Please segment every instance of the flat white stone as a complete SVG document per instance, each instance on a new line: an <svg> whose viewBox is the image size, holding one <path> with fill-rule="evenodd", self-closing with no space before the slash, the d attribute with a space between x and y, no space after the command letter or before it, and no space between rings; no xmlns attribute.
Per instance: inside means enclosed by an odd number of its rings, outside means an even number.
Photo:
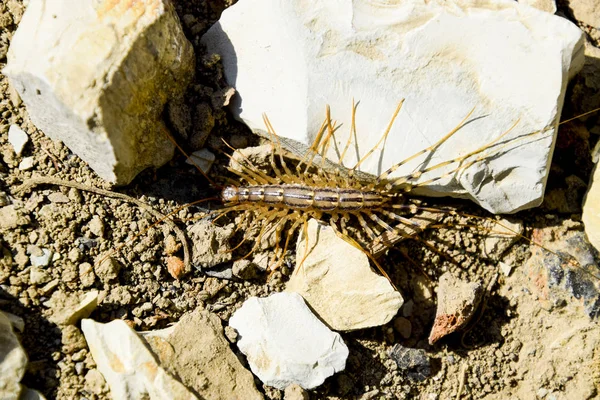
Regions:
<svg viewBox="0 0 600 400"><path fill-rule="evenodd" d="M16 125L10 125L8 133L8 141L12 146L14 151L17 156L20 156L26 144L29 140L29 136L20 128Z"/></svg>
<svg viewBox="0 0 600 400"><path fill-rule="evenodd" d="M40 0L30 2L12 39L7 57L8 63L3 72L21 97L34 124L52 139L62 141L104 179L121 184L127 184L144 168L163 165L172 157L174 147L165 134L166 128L162 120L163 106L168 99L178 97L193 74L194 58L192 46L185 37L172 5L167 0L148 0L144 2L80 0Z"/></svg>
<svg viewBox="0 0 600 400"><path fill-rule="evenodd" d="M20 382L24 375L28 360L26 354L13 330L10 318L0 311L0 399L13 399L15 400L20 398L21 388Z"/></svg>
<svg viewBox="0 0 600 400"><path fill-rule="evenodd" d="M313 315L298 293L275 293L266 298L250 297L229 320L229 325L237 330L239 334L238 347L246 356L252 371L264 384L283 390L288 386L295 383L306 389L314 388L323 383L326 378L344 369L349 352L347 347L339 334L331 331Z"/></svg>
<svg viewBox="0 0 600 400"><path fill-rule="evenodd" d="M152 353L145 345L142 339L123 320L115 320L105 324L96 322L90 319L82 319L81 327L94 361L110 387L112 398L119 399L197 399L197 397L180 382L173 377L158 364Z"/></svg>
<svg viewBox="0 0 600 400"><path fill-rule="evenodd" d="M397 313L403 302L402 296L394 289L386 278L371 269L367 255L358 249L337 236L331 227L320 224L312 218L308 224L308 247L310 251L302 263L306 250L306 241L302 234L298 239L296 254L296 269L286 286L286 291L299 293L321 320L327 324L331 329L344 331L353 330L382 325L390 321Z"/></svg>
<svg viewBox="0 0 600 400"><path fill-rule="evenodd" d="M380 140L399 101L406 99L382 151L377 151L361 165L361 170L377 175L398 162L435 143L454 128L475 108L469 122L445 143L430 154L425 154L400 168L391 176L399 176L466 155L483 147L510 130L498 145L474 156L484 159L450 174L458 165L454 164L425 173L418 181L423 184L415 193L470 198L492 212L507 213L538 205L542 199L553 147L555 128L559 118L567 82L583 65L583 36L581 30L567 20L509 0L493 0L488 2L407 0L390 4L372 0L344 1L257 0L239 2L224 11L220 20L201 38L208 50L222 55L226 80L240 94L232 100L233 113L255 131L265 130L262 115L266 112L278 134L305 144L312 143L324 119L325 104L331 105L332 118L342 125L336 132L337 148L342 150L350 133L352 99L359 101L356 119L358 146L352 145L343 162L350 167ZM335 146L330 146L329 157L337 162Z"/></svg>

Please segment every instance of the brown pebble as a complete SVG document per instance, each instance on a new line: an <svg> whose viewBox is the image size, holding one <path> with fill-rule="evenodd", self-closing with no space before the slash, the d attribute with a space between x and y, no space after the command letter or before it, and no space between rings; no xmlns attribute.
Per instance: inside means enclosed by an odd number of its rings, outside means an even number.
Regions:
<svg viewBox="0 0 600 400"><path fill-rule="evenodd" d="M176 256L169 256L166 261L167 263L167 269L169 273L175 280L179 280L183 276L185 272L185 266L183 260Z"/></svg>

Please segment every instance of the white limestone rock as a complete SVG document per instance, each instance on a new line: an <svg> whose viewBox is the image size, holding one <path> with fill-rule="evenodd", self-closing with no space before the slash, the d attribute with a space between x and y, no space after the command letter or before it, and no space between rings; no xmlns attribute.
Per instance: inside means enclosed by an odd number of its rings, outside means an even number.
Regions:
<svg viewBox="0 0 600 400"><path fill-rule="evenodd" d="M239 93L232 101L233 113L255 131L264 130L262 114L266 112L278 134L305 144L311 143L322 124L326 103L331 106L332 118L343 125L336 133L339 148L343 148L350 131L352 98L360 102L357 112L358 154L363 155L376 144L386 128L399 101L407 99L383 148L362 164L361 170L377 175L393 165L436 142L455 127L475 108L469 122L427 159L424 155L398 169L393 176L404 176L425 164L429 166L459 157L486 145L517 124L502 140L502 144L477 155L487 159L418 188L417 193L428 195L450 195L472 199L488 210L499 213L511 213L541 203L553 146L555 128L559 118L568 79L580 69L583 62L583 34L575 25L564 19L509 0L495 0L483 3L465 0L445 1L410 0L392 4L369 0L352 1L243 0L223 12L221 18L202 39L208 50L222 55L226 79ZM419 182L442 176L457 164L424 173ZM353 165L359 157L354 150L346 155L346 165ZM545 129L544 133L526 139L523 135ZM336 162L334 146L330 146L329 157Z"/></svg>
<svg viewBox="0 0 600 400"><path fill-rule="evenodd" d="M314 388L322 384L326 378L344 369L349 352L347 347L339 334L331 331L313 315L298 293L275 293L266 298L251 297L233 314L228 324L239 332L238 347L246 356L253 373L265 384L282 390L294 383L306 389Z"/></svg>
<svg viewBox="0 0 600 400"><path fill-rule="evenodd" d="M102 373L110 388L112 398L119 399L197 399L196 396L158 364L152 353L145 345L142 339L123 320L116 320L103 324L90 319L82 319L81 327L98 370Z"/></svg>
<svg viewBox="0 0 600 400"><path fill-rule="evenodd" d="M334 330L347 331L382 325L390 321L397 313L403 302L402 296L394 289L386 278L371 269L367 255L337 236L331 227L320 224L313 219L308 222L308 247L310 251L300 266L306 251L306 241L302 234L297 241L296 262L297 268L287 284L286 291L299 293L321 320Z"/></svg>
<svg viewBox="0 0 600 400"><path fill-rule="evenodd" d="M166 128L161 119L161 112L167 100L180 95L194 71L194 57L192 47L183 34L179 21L171 4L165 0L150 0L142 2L103 0L68 0L62 1L41 0L30 2L12 40L8 55L8 64L3 71L24 101L34 124L52 139L62 141L104 179L119 184L127 184L144 168L163 165L173 156L173 146L165 134Z"/></svg>
<svg viewBox="0 0 600 400"><path fill-rule="evenodd" d="M19 399L22 389L20 382L24 375L28 360L26 354L13 330L12 322L4 313L0 311L0 399L15 400Z"/></svg>

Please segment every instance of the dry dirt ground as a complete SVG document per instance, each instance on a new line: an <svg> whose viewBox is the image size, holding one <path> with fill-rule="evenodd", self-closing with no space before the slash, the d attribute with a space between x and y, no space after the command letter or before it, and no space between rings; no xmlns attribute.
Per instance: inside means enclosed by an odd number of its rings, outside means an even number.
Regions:
<svg viewBox="0 0 600 400"><path fill-rule="evenodd" d="M311 398L531 399L583 399L600 398L600 329L577 299L548 292L548 282L536 278L534 267L525 267L528 257L545 257L524 240L497 247L492 254L482 255L486 235L453 229L466 219L459 216L428 237L461 261L460 268L450 266L418 243L407 242L390 251L383 260L412 308L401 311L412 324L412 333L404 339L395 323L342 335L350 350L346 370L328 379L321 387L309 393ZM33 126L23 105L8 85L7 79L0 74L0 205L15 205L19 214L14 228L3 231L0 244L0 308L25 318L25 329L21 340L31 360L23 383L50 398L96 398L84 376L95 366L78 329L62 329L50 321L54 303L68 296L94 289L100 290L102 301L91 317L103 323L118 318L127 320L138 330L158 329L177 321L184 314L199 307L215 312L226 326L228 318L249 296L264 296L283 289L288 271L251 280L223 280L195 271L178 281L172 278L165 265L166 248L172 245L172 232L159 225L117 253L121 268L105 269L93 267L99 253L115 248L155 220L141 208L110 197L58 186L40 186L25 194L17 194L16 188L33 176L49 176L112 190L61 143L51 141ZM229 1L176 1L176 9L197 56L197 74L183 101L164 115L187 148L207 147L218 155L211 174L224 177L227 159L221 152L221 136L238 148L259 143L258 139L223 110L210 105L215 93L226 87L218 60L206 54L198 39L217 19ZM560 130L545 201L542 206L512 217L526 226L525 233L569 253L578 252L563 240L582 231L581 202L593 166L589 153L598 140L598 116L566 125ZM433 318L436 280L447 267L463 278L489 283L498 271L499 259L515 267L509 277L501 273L484 297L483 306L468 331L451 335L432 347L426 343ZM164 214L184 203L213 195L205 180L179 156L163 168L141 174L131 185L113 190L141 199ZM597 107L600 100L592 95L600 70L599 59L588 59L584 76L570 85L565 110L567 116ZM399 369L387 353L395 343L426 350L433 366L430 375L420 382ZM0 2L0 68L6 64L6 50L22 12L21 1L7 0ZM34 169L23 171L7 140L9 125L17 124L31 136L22 156L35 156ZM50 248L58 257L41 275L32 274L28 254L40 248ZM270 399L283 399L283 393L256 382L258 388ZM458 205L465 213L487 215L472 204ZM192 209L178 213L181 220L189 219L200 210ZM599 33L582 25L597 45ZM564 4L560 7L568 18L571 14Z"/></svg>

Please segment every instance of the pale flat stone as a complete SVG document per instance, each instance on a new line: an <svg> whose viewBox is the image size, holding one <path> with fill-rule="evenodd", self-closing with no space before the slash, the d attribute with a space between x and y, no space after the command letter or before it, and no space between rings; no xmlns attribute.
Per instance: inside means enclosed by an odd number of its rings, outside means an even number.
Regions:
<svg viewBox="0 0 600 400"><path fill-rule="evenodd" d="M300 295L296 293L275 293L266 298L251 297L233 314L228 324L239 332L238 347L246 356L253 373L265 384L282 390L295 383L306 389L317 387L328 377L344 369L349 352L347 347L339 334L331 331L313 315Z"/></svg>
<svg viewBox="0 0 600 400"><path fill-rule="evenodd" d="M267 113L278 134L305 144L311 143L322 124L326 103L331 106L332 118L343 126L335 132L339 150L343 148L350 133L352 98L360 102L357 112L358 154L354 149L346 154L345 165L352 165L379 141L400 99L406 99L382 151L377 151L361 165L361 170L377 175L398 162L433 144L453 129L475 108L469 123L428 158L424 155L398 169L393 176L404 176L425 164L430 167L480 149L517 124L502 140L503 144L479 154L487 162L477 162L456 173L448 173L456 164L436 169L420 177L419 183L448 174L416 192L427 195L451 195L472 199L490 211L506 213L538 205L542 199L558 120L568 79L583 65L583 33L567 20L509 0L494 0L477 6L472 2L459 0L450 2L411 0L384 5L376 1L328 2L289 0L240 1L224 11L220 19L202 39L209 51L221 54L227 81L240 94L232 100L232 112L255 131L265 130L262 113ZM523 135L545 129L544 133L525 139ZM330 146L330 158L336 162L335 146Z"/></svg>
<svg viewBox="0 0 600 400"><path fill-rule="evenodd" d="M594 169L583 203L583 212L582 219L584 223L585 231L587 237L589 241L596 249L600 251L600 168L597 163Z"/></svg>
<svg viewBox="0 0 600 400"><path fill-rule="evenodd" d="M194 59L192 47L183 34L179 21L170 2L163 0L136 2L121 0L68 0L62 1L40 0L30 2L12 40L8 55L8 64L3 71L24 101L31 119L37 127L54 140L61 140L104 179L121 184L127 184L142 170L151 166L160 166L172 157L174 147L165 134L166 128L160 117L166 100L179 96L193 73Z"/></svg>
<svg viewBox="0 0 600 400"><path fill-rule="evenodd" d="M13 330L11 320L0 311L0 398L8 400L16 400L20 398L21 388L20 382L24 375L28 360L26 354Z"/></svg>
<svg viewBox="0 0 600 400"><path fill-rule="evenodd" d="M8 133L8 141L12 146L14 151L17 156L20 156L26 144L29 140L29 136L22 130L16 125L10 125Z"/></svg>
<svg viewBox="0 0 600 400"><path fill-rule="evenodd" d="M299 293L321 320L334 330L347 331L382 325L390 321L397 313L403 302L402 296L392 286L386 278L372 270L366 254L337 236L330 226L322 225L313 219L308 222L308 246L311 250L302 264L300 264L306 253L306 241L302 234L299 238L296 251L296 269L286 286L286 291Z"/></svg>
<svg viewBox="0 0 600 400"><path fill-rule="evenodd" d="M238 358L232 351L224 336L220 318L215 314L205 311L196 311L183 317L176 325L165 330L139 333L147 342L153 352L158 357L160 364L177 375L184 385L192 389L204 399L208 400L233 399L263 399L262 394L256 389L252 373L243 367Z"/></svg>
<svg viewBox="0 0 600 400"><path fill-rule="evenodd" d="M81 327L98 370L102 373L110 388L112 399L197 399L195 395L158 364L152 353L145 345L142 339L123 320L116 320L103 324L90 319L84 319L81 323Z"/></svg>

